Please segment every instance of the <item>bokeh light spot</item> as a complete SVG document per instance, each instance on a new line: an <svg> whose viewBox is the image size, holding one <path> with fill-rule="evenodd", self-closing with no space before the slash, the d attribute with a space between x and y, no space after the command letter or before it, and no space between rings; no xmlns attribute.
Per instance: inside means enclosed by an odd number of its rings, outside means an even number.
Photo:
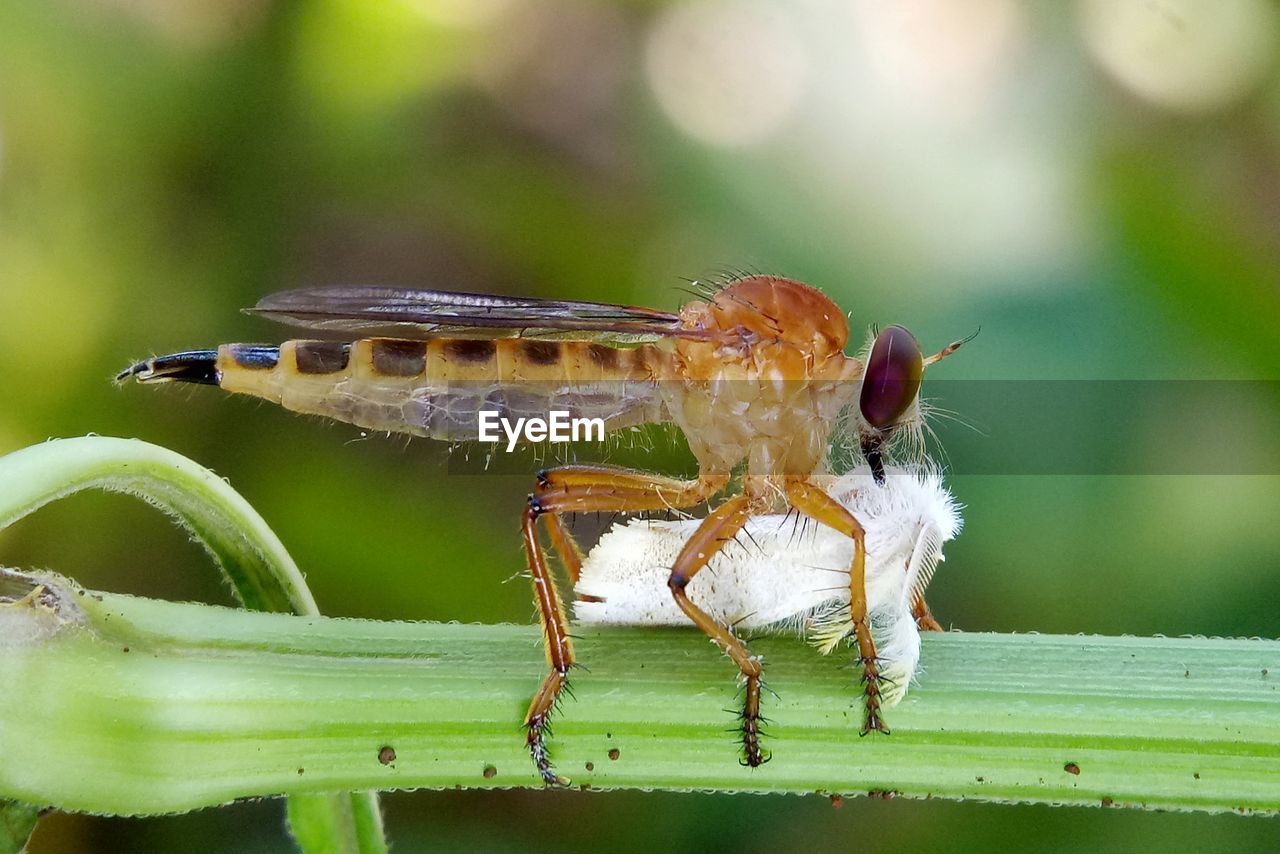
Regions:
<svg viewBox="0 0 1280 854"><path fill-rule="evenodd" d="M1248 94L1266 76L1280 47L1278 6L1268 0L1220 0L1211 4L1197 0L1083 0L1079 6L1082 35L1098 63L1119 83L1143 99L1170 109L1188 112L1201 112L1229 106Z"/></svg>
<svg viewBox="0 0 1280 854"><path fill-rule="evenodd" d="M971 0L962 4L945 0L904 0L891 3L867 3L854 5L860 39L872 73L895 90L905 105L917 104L930 110L963 109L984 99L1022 41L1025 28L1020 7L1010 0Z"/></svg>
<svg viewBox="0 0 1280 854"><path fill-rule="evenodd" d="M662 109L677 126L700 141L726 147L746 146L762 142L783 128L803 96L809 69L807 55L793 23L782 7L756 2L726 2L722 0L695 0L670 7L657 19L649 35L645 60L648 80Z"/></svg>

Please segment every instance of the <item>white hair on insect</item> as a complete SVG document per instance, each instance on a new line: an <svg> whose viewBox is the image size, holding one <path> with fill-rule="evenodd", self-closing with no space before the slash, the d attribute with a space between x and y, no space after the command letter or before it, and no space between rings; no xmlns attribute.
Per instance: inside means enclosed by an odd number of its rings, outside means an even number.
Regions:
<svg viewBox="0 0 1280 854"><path fill-rule="evenodd" d="M690 599L718 621L736 627L800 633L826 655L851 634L849 577L854 545L848 536L794 514L758 516L691 581L687 589ZM900 701L916 671L920 653L919 629L911 612L913 596L923 591L943 557L942 546L961 530L960 507L943 484L941 474L927 467L887 468L885 483L876 484L866 466L831 480L827 491L852 512L866 531L866 584L869 620L887 685L884 697L888 706ZM575 593L598 601L575 601L576 620L586 624L643 625L689 625L689 620L677 606L666 584L671 565L701 520L660 521L635 520L609 528L585 560Z"/></svg>

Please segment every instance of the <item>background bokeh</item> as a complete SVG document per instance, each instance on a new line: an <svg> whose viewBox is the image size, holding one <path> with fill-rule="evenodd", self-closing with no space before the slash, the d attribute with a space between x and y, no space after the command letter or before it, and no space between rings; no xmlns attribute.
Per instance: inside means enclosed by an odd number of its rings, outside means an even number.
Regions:
<svg viewBox="0 0 1280 854"><path fill-rule="evenodd" d="M1280 362L1280 6L1268 0L1085 0L1063 3L1005 0L588 2L584 0L200 0L0 0L0 453L53 437L97 433L140 437L176 449L226 476L269 520L305 569L323 610L336 615L470 621L530 621L516 524L528 477L453 474L440 447L371 435L204 389L113 387L109 378L134 358L225 341L278 341L282 331L236 311L269 292L301 284L388 283L677 307L685 280L745 268L785 274L819 285L852 313L852 326L904 322L933 348L982 326L982 335L935 373L947 379L1278 379ZM1280 477L1251 475L985 475L960 473L951 479L968 525L930 591L942 621L971 630L1280 636ZM1273 820L854 799L837 812L825 799L628 793L450 792L388 795L389 830L400 849L670 848L1044 849L1276 849ZM53 568L95 587L179 599L230 602L200 550L149 508L121 497L80 495L0 533L0 562ZM38 832L35 851L84 850L277 850L287 845L278 800L150 821L54 816ZM1082 412L1065 433L1084 455L1107 452L1119 431L1155 450L1181 425L1117 404L1111 412ZM1267 394L1223 416L1271 447L1280 403ZM653 463L679 470L688 458L659 450ZM1210 436L1205 453L1232 454Z"/></svg>

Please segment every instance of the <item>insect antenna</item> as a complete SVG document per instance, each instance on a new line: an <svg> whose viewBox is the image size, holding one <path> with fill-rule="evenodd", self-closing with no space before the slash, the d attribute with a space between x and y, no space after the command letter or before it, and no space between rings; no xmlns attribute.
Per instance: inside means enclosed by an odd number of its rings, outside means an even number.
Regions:
<svg viewBox="0 0 1280 854"><path fill-rule="evenodd" d="M924 358L923 364L925 368L937 363L948 357L962 346L976 338L981 331L981 327L978 327L974 332L962 339L953 342L934 354Z"/></svg>

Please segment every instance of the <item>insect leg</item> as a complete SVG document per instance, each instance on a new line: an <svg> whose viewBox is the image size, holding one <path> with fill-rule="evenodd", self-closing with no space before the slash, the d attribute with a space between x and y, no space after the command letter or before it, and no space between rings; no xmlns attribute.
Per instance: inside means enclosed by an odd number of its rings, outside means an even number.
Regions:
<svg viewBox="0 0 1280 854"><path fill-rule="evenodd" d="M545 747L544 734L550 713L567 681L567 674L575 659L559 594L556 589L537 535L537 520L540 514L532 500L523 515L522 531L529 568L543 633L544 647L549 670L533 699L526 715L527 745L537 768L544 781L551 785L565 785L568 781L553 773Z"/></svg>
<svg viewBox="0 0 1280 854"><path fill-rule="evenodd" d="M684 546L674 562L668 581L668 585L677 604L686 615L733 660L746 680L746 693L742 718L744 765L757 767L769 758L760 751L759 719L761 663L731 631L692 602L687 596L686 588L696 574L743 528L751 513L750 498L741 494L724 502L703 521Z"/></svg>
<svg viewBox="0 0 1280 854"><path fill-rule="evenodd" d="M610 488L656 494L669 500L659 501L652 509L691 506L712 495L728 482L728 475L704 474L694 480L685 480L617 466L576 464L562 466L540 472L538 478L540 491L549 492L561 491L573 487L583 487L587 489L582 498L589 494L604 494ZM591 510L597 509L596 504L584 500ZM678 496L687 496L688 500L678 500ZM565 511L575 509L566 506Z"/></svg>
<svg viewBox="0 0 1280 854"><path fill-rule="evenodd" d="M655 490L665 499L659 507L646 509L668 510L699 502L719 488L720 480L713 477L707 480L718 485L707 495L707 487L698 485L695 491L698 497L686 504L685 497L691 486L703 483L699 481L688 482L615 467L573 465L543 472L539 477L539 487L545 491L553 491L559 488L588 487L597 492L612 487L628 491L643 490ZM580 576L584 554L558 514L550 514L545 517L553 549L561 556L572 582L576 583Z"/></svg>
<svg viewBox="0 0 1280 854"><path fill-rule="evenodd" d="M576 539L565 525L562 517L556 514L548 514L543 517L545 519L553 550L560 556L572 584L576 585L581 575L584 556ZM603 601L599 597L576 593L574 601L593 602Z"/></svg>
<svg viewBox="0 0 1280 854"><path fill-rule="evenodd" d="M568 546L566 563L572 576L580 566L580 557L557 515L568 512L635 511L691 506L711 496L728 482L727 476L707 476L690 482L630 470L600 466L568 466L540 473L536 489L523 516L522 532L542 628L549 671L532 700L525 719L527 745L540 775L550 785L561 785L567 782L552 771L545 740L549 719L575 660L563 607L538 537L537 521L544 516L548 519L553 546Z"/></svg>
<svg viewBox="0 0 1280 854"><path fill-rule="evenodd" d="M916 621L919 630L924 631L940 632L945 631L933 615L922 594L915 593L912 600L912 615Z"/></svg>
<svg viewBox="0 0 1280 854"><path fill-rule="evenodd" d="M864 690L866 714L862 731L864 735L872 730L889 733L880 716L880 678L876 648L870 630L867 609L865 569L866 555L864 529L851 512L818 486L804 479L788 478L785 485L786 498L797 511L852 538L854 542L854 554L850 571L850 614L863 672L862 681Z"/></svg>
<svg viewBox="0 0 1280 854"><path fill-rule="evenodd" d="M561 557L572 583L576 584L580 577L584 556L576 540L568 530L560 516L555 514L547 514L545 519L553 550Z"/></svg>

